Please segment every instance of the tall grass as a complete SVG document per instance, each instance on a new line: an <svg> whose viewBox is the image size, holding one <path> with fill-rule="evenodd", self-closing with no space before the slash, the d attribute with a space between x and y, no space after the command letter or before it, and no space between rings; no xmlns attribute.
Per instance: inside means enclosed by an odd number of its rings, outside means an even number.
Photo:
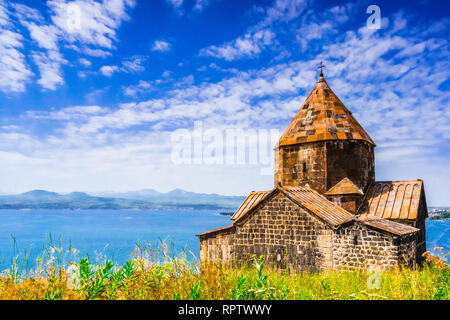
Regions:
<svg viewBox="0 0 450 320"><path fill-rule="evenodd" d="M128 261L120 266L106 259L101 263L92 262L89 257L78 258L73 253L69 263L61 256L65 251L54 246L49 248L39 260L36 270L20 270L18 261L13 261L13 265L0 276L0 299L46 299L50 300L65 299L113 299L137 300L158 299L185 299L192 300L203 299L220 300L224 299L241 300L264 299L339 299L343 300L352 299L443 299L448 300L450 271L449 266L441 259L427 255L427 262L420 268L409 268L403 267L389 271L377 273L354 271L311 273L277 270L266 265L263 256L254 258L254 264L249 267L233 268L211 262L200 263L191 253L186 251L176 256L169 249L167 244L161 243L155 248L149 245L142 246L138 245ZM71 247L69 252L77 252Z"/></svg>

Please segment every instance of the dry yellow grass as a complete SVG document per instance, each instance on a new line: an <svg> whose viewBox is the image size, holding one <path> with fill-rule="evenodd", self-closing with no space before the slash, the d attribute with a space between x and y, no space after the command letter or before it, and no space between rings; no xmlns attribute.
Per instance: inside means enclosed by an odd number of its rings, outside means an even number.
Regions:
<svg viewBox="0 0 450 320"><path fill-rule="evenodd" d="M162 259L155 259L153 252L139 248L132 259L122 266L117 266L108 261L101 265L92 266L87 259L83 259L67 268L58 267L49 263L42 270L41 276L25 277L15 277L11 274L7 274L0 278L0 299L24 299L28 300L53 299L123 299L127 300L190 299L210 299L214 300L231 299L397 299L449 299L449 280L450 270L443 260L427 255L427 263L421 268L401 268L387 272L371 273L352 271L313 273L295 273L265 267L262 259L255 259L252 267L231 268L212 263L206 263L199 267L198 263L188 261L187 257L170 258L163 249Z"/></svg>

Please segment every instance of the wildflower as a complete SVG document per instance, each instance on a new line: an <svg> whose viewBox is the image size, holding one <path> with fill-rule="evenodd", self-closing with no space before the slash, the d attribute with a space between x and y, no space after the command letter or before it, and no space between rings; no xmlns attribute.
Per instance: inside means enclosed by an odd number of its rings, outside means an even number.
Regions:
<svg viewBox="0 0 450 320"><path fill-rule="evenodd" d="M144 271L146 271L150 270L152 266L152 262L148 260L144 259L143 260L143 267Z"/></svg>
<svg viewBox="0 0 450 320"><path fill-rule="evenodd" d="M76 290L80 288L80 273L78 265L72 264L68 267L67 272L68 276L67 277L67 283L66 281L67 288Z"/></svg>

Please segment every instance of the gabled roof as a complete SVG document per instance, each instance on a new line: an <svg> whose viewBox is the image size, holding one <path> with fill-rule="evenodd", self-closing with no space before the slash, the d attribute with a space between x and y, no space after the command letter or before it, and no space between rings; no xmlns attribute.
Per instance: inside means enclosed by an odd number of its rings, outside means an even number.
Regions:
<svg viewBox="0 0 450 320"><path fill-rule="evenodd" d="M232 217L233 224L248 214L271 195L276 193L281 192L293 202L305 208L319 218L333 227L336 227L343 223L350 222L354 216L350 213L327 199L314 190L309 188L303 187L285 188L280 186L270 191L252 192L249 195Z"/></svg>
<svg viewBox="0 0 450 320"><path fill-rule="evenodd" d="M361 140L375 146L375 144L367 133L330 88L326 82L322 75L316 85L296 115L282 135L275 147L304 143L328 140Z"/></svg>
<svg viewBox="0 0 450 320"><path fill-rule="evenodd" d="M231 218L233 221L232 225L206 232L196 235L200 237L223 232L233 232L237 222L241 220L246 216L263 204L265 200L276 194L281 193L293 202L313 214L319 219L336 229L345 224L355 222L359 222L381 231L388 232L395 235L402 236L417 232L419 229L406 225L385 219L379 216L363 214L356 216L330 201L313 189L305 187L291 187L287 188L278 186L272 190L266 191L255 191L251 192ZM377 183L377 185L383 185L390 184L399 189L400 186L413 183L410 181L401 181L397 182L387 182ZM421 182L422 181L413 181L414 185Z"/></svg>
<svg viewBox="0 0 450 320"><path fill-rule="evenodd" d="M231 226L228 226L220 228L205 232L195 235L198 237L212 234L217 233L224 232L222 231L230 230L234 229L234 225L229 225Z"/></svg>
<svg viewBox="0 0 450 320"><path fill-rule="evenodd" d="M309 188L303 187L283 188L279 187L282 192L289 198L300 206L305 207L309 211L313 213L320 219L335 227L353 220L354 215L337 205L327 199L314 190Z"/></svg>
<svg viewBox="0 0 450 320"><path fill-rule="evenodd" d="M233 221L237 220L244 215L258 204L270 194L275 190L270 190L268 191L252 191L237 210L232 216L231 218Z"/></svg>
<svg viewBox="0 0 450 320"><path fill-rule="evenodd" d="M379 230L388 232L396 235L403 236L415 233L419 231L417 228L407 225L389 220L375 217L358 217L356 220L366 225L370 226Z"/></svg>
<svg viewBox="0 0 450 320"><path fill-rule="evenodd" d="M376 217L388 219L408 219L412 220L417 219L421 197L424 198L423 181L421 180L413 180L411 181L389 181L377 182L369 188L363 203L358 211L358 215L361 217ZM426 203L422 204L426 207Z"/></svg>
<svg viewBox="0 0 450 320"><path fill-rule="evenodd" d="M358 188L351 180L346 177L339 182L334 186L328 190L328 191L324 194L329 196L336 195L340 195L353 194L364 195L363 191Z"/></svg>

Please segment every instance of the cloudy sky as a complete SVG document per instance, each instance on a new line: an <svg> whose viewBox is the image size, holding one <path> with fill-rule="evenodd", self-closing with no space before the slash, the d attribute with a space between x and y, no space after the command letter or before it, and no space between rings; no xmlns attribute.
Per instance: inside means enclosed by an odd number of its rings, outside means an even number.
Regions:
<svg viewBox="0 0 450 320"><path fill-rule="evenodd" d="M207 162L187 164L173 163L174 131L188 137L197 120L207 130L241 129L247 132L269 129L283 131L318 80L318 62L324 60L326 81L376 142L376 180L424 179L429 205L450 205L450 126L449 33L449 1L377 1L381 14L381 29L367 28L369 1L346 2L302 0L96 0L0 1L0 193L16 193L38 188L60 192L81 191L123 191L151 188L163 191L179 188L199 192L230 194L245 194L252 190L271 189L274 177L262 173L262 161L224 164Z"/></svg>

